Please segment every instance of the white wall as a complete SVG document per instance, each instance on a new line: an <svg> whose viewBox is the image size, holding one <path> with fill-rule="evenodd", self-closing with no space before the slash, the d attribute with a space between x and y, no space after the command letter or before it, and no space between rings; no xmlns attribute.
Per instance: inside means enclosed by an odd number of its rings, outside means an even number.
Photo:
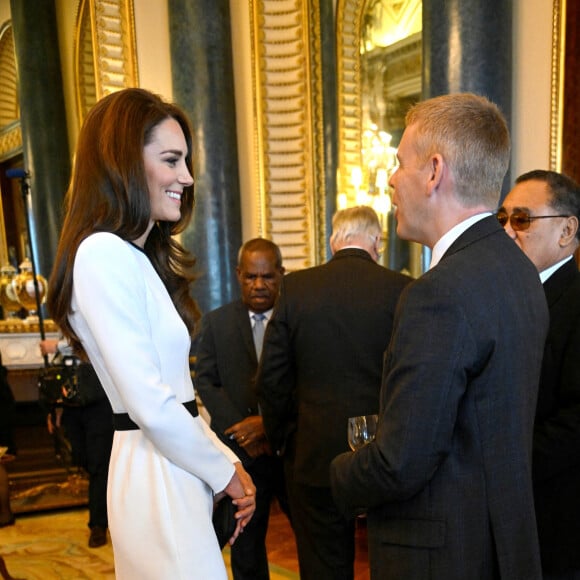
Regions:
<svg viewBox="0 0 580 580"><path fill-rule="evenodd" d="M514 0L514 32L513 47L514 57L513 68L514 72L512 88L513 92L512 109L512 179L524 172L534 169L549 169L550 155L550 106L551 84L552 3L548 0Z"/></svg>
<svg viewBox="0 0 580 580"><path fill-rule="evenodd" d="M171 74L169 24L167 0L134 0L135 28L138 62L139 86L158 94L170 101L173 94Z"/></svg>

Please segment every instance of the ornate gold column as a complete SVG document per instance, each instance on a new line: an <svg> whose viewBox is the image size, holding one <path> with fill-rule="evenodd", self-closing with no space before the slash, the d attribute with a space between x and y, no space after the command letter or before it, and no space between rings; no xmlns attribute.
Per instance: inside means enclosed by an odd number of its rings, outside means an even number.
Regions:
<svg viewBox="0 0 580 580"><path fill-rule="evenodd" d="M292 270L313 265L326 260L326 195L324 145L325 125L323 111L322 52L321 39L320 2L312 0L250 0L254 67L253 87L256 128L256 145L259 152L257 170L260 184L261 230L281 247L287 269Z"/></svg>

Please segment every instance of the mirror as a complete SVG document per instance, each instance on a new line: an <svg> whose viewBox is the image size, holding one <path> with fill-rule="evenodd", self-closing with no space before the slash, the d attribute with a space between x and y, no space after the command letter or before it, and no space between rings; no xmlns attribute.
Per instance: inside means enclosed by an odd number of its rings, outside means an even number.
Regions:
<svg viewBox="0 0 580 580"><path fill-rule="evenodd" d="M344 30L338 35L339 73L339 166L337 207L341 208L361 204L373 206L382 220L384 235L383 265L417 277L425 270L424 250L421 245L401 240L396 233L396 222L392 208L388 181L396 166L396 150L404 128L404 118L409 106L420 100L422 91L422 0L366 0L366 2L339 2L337 19Z"/></svg>

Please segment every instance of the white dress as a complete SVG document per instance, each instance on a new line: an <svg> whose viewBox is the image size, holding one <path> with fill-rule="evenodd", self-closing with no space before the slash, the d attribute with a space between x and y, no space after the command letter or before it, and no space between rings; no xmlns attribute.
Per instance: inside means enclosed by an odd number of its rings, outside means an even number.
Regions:
<svg viewBox="0 0 580 580"><path fill-rule="evenodd" d="M114 552L116 578L130 580L226 579L227 574L211 521L213 494L223 490L233 475L236 456L220 442L200 416L193 418L181 403L195 398L189 367L190 337L165 288L146 255L137 248L110 233L96 233L83 240L75 258L71 323L82 342L107 394L115 413L128 412L141 430L115 432L108 479L108 517Z"/></svg>

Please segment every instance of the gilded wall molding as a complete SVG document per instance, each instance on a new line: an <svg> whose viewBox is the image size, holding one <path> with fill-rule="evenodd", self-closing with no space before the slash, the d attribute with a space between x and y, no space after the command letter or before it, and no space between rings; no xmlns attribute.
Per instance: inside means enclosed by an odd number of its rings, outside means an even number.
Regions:
<svg viewBox="0 0 580 580"><path fill-rule="evenodd" d="M553 0L552 43L551 76L551 103L550 126L550 169L560 172L562 168L563 119L565 55L566 5L566 0Z"/></svg>
<svg viewBox="0 0 580 580"><path fill-rule="evenodd" d="M6 161L21 153L23 148L20 120L20 113L18 97L18 87L15 52L12 26L10 22L2 26L0 30L0 155L0 162ZM8 263L8 248L2 197L0 194L0 265L3 266Z"/></svg>
<svg viewBox="0 0 580 580"><path fill-rule="evenodd" d="M310 266L324 260L325 244L325 199L322 97L322 74L320 38L320 14L317 2L306 0L251 0L252 58L256 154L259 189L260 234L271 239L280 246L287 270L295 270Z"/></svg>
<svg viewBox="0 0 580 580"><path fill-rule="evenodd" d="M18 96L18 86L14 45L11 24L6 24L0 31L0 93L2 97L0 101L0 162L9 159L22 151L22 138L20 124L20 116Z"/></svg>
<svg viewBox="0 0 580 580"><path fill-rule="evenodd" d="M337 192L346 194L348 200L354 202L356 195L356 190L350 179L353 169L362 165L361 145L362 141L361 110L361 71L360 54L361 20L367 0L338 0L337 11L337 70L338 114L338 165Z"/></svg>
<svg viewBox="0 0 580 580"><path fill-rule="evenodd" d="M81 120L94 103L104 96L122 88L138 86L138 72L133 0L82 0L79 6L75 36L75 69L77 93L77 109Z"/></svg>
<svg viewBox="0 0 580 580"><path fill-rule="evenodd" d="M9 125L2 127L0 131L0 161L4 161L9 159L22 152L22 138L20 122L19 120Z"/></svg>

